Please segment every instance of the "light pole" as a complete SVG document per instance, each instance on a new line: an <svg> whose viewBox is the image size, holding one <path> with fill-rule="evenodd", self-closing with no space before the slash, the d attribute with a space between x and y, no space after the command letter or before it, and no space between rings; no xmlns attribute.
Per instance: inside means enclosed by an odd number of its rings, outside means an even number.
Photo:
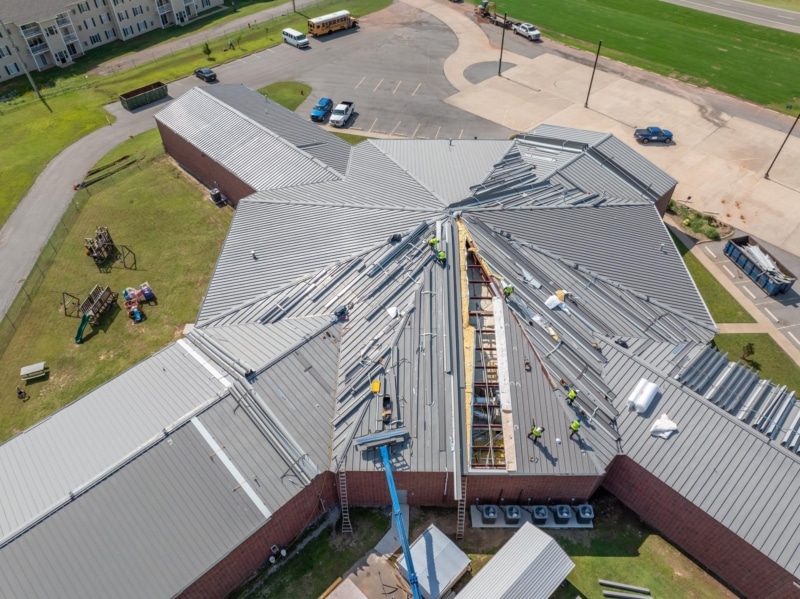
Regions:
<svg viewBox="0 0 800 599"><path fill-rule="evenodd" d="M504 40L506 28L507 20L507 13L508 12L504 13L503 28L501 39L501 46L499 63L498 68L498 76L501 76L502 66L502 61L504 45Z"/></svg>
<svg viewBox="0 0 800 599"><path fill-rule="evenodd" d="M786 137L780 147L775 157L766 172L764 178L769 180L769 173L771 169L775 163L780 153L787 142L799 120L800 120L800 112L797 117L793 123Z"/></svg>
<svg viewBox="0 0 800 599"><path fill-rule="evenodd" d="M603 40L601 39L598 44L596 55L592 72L589 88L587 92L587 95L584 107L588 109L588 103L589 97L591 90L596 69Z"/></svg>

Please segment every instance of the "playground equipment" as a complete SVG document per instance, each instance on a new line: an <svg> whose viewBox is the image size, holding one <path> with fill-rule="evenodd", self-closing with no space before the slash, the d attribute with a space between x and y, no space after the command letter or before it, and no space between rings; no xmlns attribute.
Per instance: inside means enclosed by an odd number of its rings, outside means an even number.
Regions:
<svg viewBox="0 0 800 599"><path fill-rule="evenodd" d="M121 258L124 268L136 270L136 257L134 252L126 245L121 245L117 247L107 227L96 227L94 238L85 238L84 243L85 251L86 255L90 256L101 271L106 263L115 261Z"/></svg>
<svg viewBox="0 0 800 599"><path fill-rule="evenodd" d="M397 534L400 540L408 574L408 580L412 593L413 599L422 599L422 595L413 561L407 533L393 476L391 460L389 454L389 446L396 443L402 443L408 436L408 432L404 429L393 429L361 437L355 440L355 444L363 450L378 448L381 456L392 502L392 507L397 529Z"/></svg>
<svg viewBox="0 0 800 599"><path fill-rule="evenodd" d="M62 302L65 316L81 315L81 322L75 337L75 342L79 344L83 342L83 335L87 324L95 325L99 320L100 316L116 304L118 293L114 292L108 287L95 286L86 298L82 300L76 295L66 292L62 292ZM74 312L70 312L70 306L78 306ZM71 297L71 301L67 300Z"/></svg>
<svg viewBox="0 0 800 599"><path fill-rule="evenodd" d="M135 324L143 321L143 315L141 303L153 301L155 298L153 291L148 282L145 282L137 288L130 287L123 290L123 296L125 300L124 306L129 317L133 319Z"/></svg>

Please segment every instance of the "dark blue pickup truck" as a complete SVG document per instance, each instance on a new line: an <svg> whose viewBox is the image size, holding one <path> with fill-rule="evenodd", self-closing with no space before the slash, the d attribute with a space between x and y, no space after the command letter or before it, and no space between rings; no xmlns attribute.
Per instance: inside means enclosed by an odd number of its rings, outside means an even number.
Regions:
<svg viewBox="0 0 800 599"><path fill-rule="evenodd" d="M656 142L662 142L669 145L673 140L673 133L667 130L664 130L658 127L648 127L644 129L637 129L634 133L634 138L645 145L651 141Z"/></svg>

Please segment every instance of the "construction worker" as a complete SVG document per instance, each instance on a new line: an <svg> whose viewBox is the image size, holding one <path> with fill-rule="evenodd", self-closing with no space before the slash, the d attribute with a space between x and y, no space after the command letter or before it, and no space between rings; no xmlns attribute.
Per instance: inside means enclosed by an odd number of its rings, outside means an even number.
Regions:
<svg viewBox="0 0 800 599"><path fill-rule="evenodd" d="M444 266L446 262L446 255L445 251L441 250L437 252L437 259L442 266Z"/></svg>
<svg viewBox="0 0 800 599"><path fill-rule="evenodd" d="M567 400L569 405L571 406L577 398L578 394L578 390L571 387L567 395Z"/></svg>
<svg viewBox="0 0 800 599"><path fill-rule="evenodd" d="M569 427L571 431L570 436L570 438L573 438L575 434L577 434L581 426L581 422L578 420L573 420Z"/></svg>
<svg viewBox="0 0 800 599"><path fill-rule="evenodd" d="M439 241L437 237L433 236L429 239L428 243L430 248L434 250L437 248Z"/></svg>
<svg viewBox="0 0 800 599"><path fill-rule="evenodd" d="M16 388L16 392L19 400L24 400L28 397L25 391L18 386Z"/></svg>
<svg viewBox="0 0 800 599"><path fill-rule="evenodd" d="M532 423L531 433L527 436L533 440L534 444L538 443L539 439L541 439L543 433L545 429L543 427L539 427Z"/></svg>
<svg viewBox="0 0 800 599"><path fill-rule="evenodd" d="M514 290L513 286L509 285L511 284L506 284L503 290L504 297L507 299L508 298L513 294Z"/></svg>

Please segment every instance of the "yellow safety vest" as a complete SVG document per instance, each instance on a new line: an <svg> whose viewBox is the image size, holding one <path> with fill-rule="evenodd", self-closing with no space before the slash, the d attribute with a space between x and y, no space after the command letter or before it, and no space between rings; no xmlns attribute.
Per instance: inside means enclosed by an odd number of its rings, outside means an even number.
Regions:
<svg viewBox="0 0 800 599"><path fill-rule="evenodd" d="M580 422L576 420L577 421L573 421L570 426L571 430L576 431L578 431L581 426L581 424Z"/></svg>

